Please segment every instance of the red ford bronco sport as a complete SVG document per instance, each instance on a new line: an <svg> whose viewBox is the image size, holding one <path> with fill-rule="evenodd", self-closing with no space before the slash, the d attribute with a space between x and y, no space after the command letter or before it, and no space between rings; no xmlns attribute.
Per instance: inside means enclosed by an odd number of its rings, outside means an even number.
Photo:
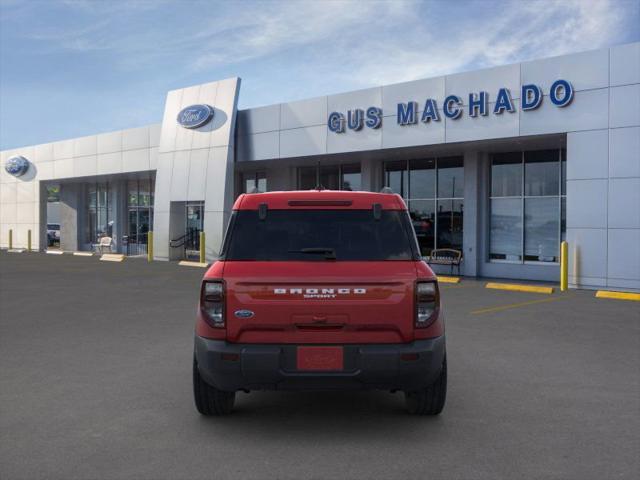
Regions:
<svg viewBox="0 0 640 480"><path fill-rule="evenodd" d="M235 203L219 259L209 269L203 278L195 332L193 383L196 408L202 415L222 415L232 412L236 390L306 390L381 389L404 392L409 413L435 415L442 411L445 402L447 377L444 324L436 276L421 258L412 224L405 204L398 194L317 190L245 194L240 196Z"/></svg>

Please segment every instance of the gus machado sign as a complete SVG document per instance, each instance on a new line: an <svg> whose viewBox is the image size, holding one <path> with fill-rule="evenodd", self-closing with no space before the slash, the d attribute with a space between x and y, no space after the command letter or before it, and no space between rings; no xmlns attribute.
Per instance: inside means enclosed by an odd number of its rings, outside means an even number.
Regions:
<svg viewBox="0 0 640 480"><path fill-rule="evenodd" d="M397 104L396 120L399 125L410 125L419 123L440 122L443 116L452 120L460 118L465 110L470 117L494 115L501 115L505 113L514 113L516 108L509 89L500 87L495 97L495 103L491 109L489 105L489 94L484 91L469 93L467 105L463 105L463 99L457 95L448 95L440 105L436 99L430 98L425 100L420 116L418 101L411 101ZM358 109L349 110L345 113L341 112L333 112L329 114L327 125L330 131L336 133L345 133L346 129L358 131L364 128L378 129L382 126L383 111L380 107L370 106L366 110ZM552 84L548 93L549 100L555 106L561 108L568 106L572 102L574 90L570 82L560 79ZM544 95L542 89L533 83L521 86L520 109L524 112L537 109L542 103Z"/></svg>

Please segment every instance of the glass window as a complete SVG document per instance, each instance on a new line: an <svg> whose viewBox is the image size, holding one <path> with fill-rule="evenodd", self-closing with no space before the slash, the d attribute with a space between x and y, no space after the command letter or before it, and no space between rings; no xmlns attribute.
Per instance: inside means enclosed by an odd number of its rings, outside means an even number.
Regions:
<svg viewBox="0 0 640 480"><path fill-rule="evenodd" d="M492 183L490 245L490 259L513 261L542 262L557 262L559 258L560 241L564 239L566 227L565 223L565 150L556 149L498 154L493 156L491 169ZM524 183L524 190L517 186Z"/></svg>
<svg viewBox="0 0 640 480"><path fill-rule="evenodd" d="M524 257L525 261L555 262L558 261L559 248L558 237L560 216L558 215L559 203L558 197L547 197L543 198L525 198L525 212Z"/></svg>
<svg viewBox="0 0 640 480"><path fill-rule="evenodd" d="M515 261L521 261L522 239L522 200L519 198L516 199L508 198L491 199L490 253L490 259L497 259Z"/></svg>
<svg viewBox="0 0 640 480"><path fill-rule="evenodd" d="M566 195L566 151L565 149L561 149L561 195Z"/></svg>
<svg viewBox="0 0 640 480"><path fill-rule="evenodd" d="M439 200L437 206L437 242L438 248L450 248L458 250L462 250L463 215L463 200L457 199L451 199L449 200Z"/></svg>
<svg viewBox="0 0 640 480"><path fill-rule="evenodd" d="M380 219L376 220L370 210L269 210L265 220L258 219L258 212L254 210L235 211L231 231L225 241L225 256L226 260L289 261L364 261L409 260L414 258L408 217L406 212L383 210ZM256 243L256 237L263 240Z"/></svg>
<svg viewBox="0 0 640 480"><path fill-rule="evenodd" d="M350 164L346 165L337 165L306 167L298 167L298 189L303 190L309 190L317 188L319 184L322 188L330 190L361 190L361 169L360 164Z"/></svg>
<svg viewBox="0 0 640 480"><path fill-rule="evenodd" d="M317 166L312 167L302 167L298 168L298 190L311 190L316 188L318 184L317 171Z"/></svg>
<svg viewBox="0 0 640 480"><path fill-rule="evenodd" d="M353 164L349 165L342 165L341 168L342 179L341 180L341 190L355 191L359 191L362 189L361 182L361 169L360 164Z"/></svg>
<svg viewBox="0 0 640 480"><path fill-rule="evenodd" d="M410 172L409 173L409 190L410 198L415 199L426 199L435 198L436 184L436 159L421 159L419 160L411 160L409 163Z"/></svg>
<svg viewBox="0 0 640 480"><path fill-rule="evenodd" d="M339 170L339 166L320 166L320 184L324 189L333 190L340 190Z"/></svg>
<svg viewBox="0 0 640 480"><path fill-rule="evenodd" d="M464 162L462 156L453 157L418 159L407 161L393 161L385 164L385 186L389 187L396 193L401 193L407 199L412 222L422 254L428 256L434 248L451 248L462 250L464 179Z"/></svg>
<svg viewBox="0 0 640 480"><path fill-rule="evenodd" d="M399 194L406 199L409 197L408 186L408 180L407 161L395 161L393 162L389 162L385 164L385 186L389 187L393 192Z"/></svg>
<svg viewBox="0 0 640 480"><path fill-rule="evenodd" d="M463 157L452 157L450 158L439 158L437 163L438 171L438 198L462 198L464 195L464 178Z"/></svg>
<svg viewBox="0 0 640 480"><path fill-rule="evenodd" d="M266 172L247 172L242 174L242 193L247 193L251 192L256 189L260 192L267 192Z"/></svg>
<svg viewBox="0 0 640 480"><path fill-rule="evenodd" d="M492 159L491 176L491 197L518 196L522 194L522 152L514 152L508 153L495 154Z"/></svg>
<svg viewBox="0 0 640 480"><path fill-rule="evenodd" d="M410 215L421 253L424 256L428 256L435 247L435 227L436 223L435 214L435 200L410 200L409 205Z"/></svg>
<svg viewBox="0 0 640 480"><path fill-rule="evenodd" d="M138 180L130 180L127 182L128 190L128 206L138 206Z"/></svg>
<svg viewBox="0 0 640 480"><path fill-rule="evenodd" d="M525 170L525 196L547 196L552 195L557 196L559 193L559 178L560 174L559 155L558 150L543 150L539 151L524 152Z"/></svg>

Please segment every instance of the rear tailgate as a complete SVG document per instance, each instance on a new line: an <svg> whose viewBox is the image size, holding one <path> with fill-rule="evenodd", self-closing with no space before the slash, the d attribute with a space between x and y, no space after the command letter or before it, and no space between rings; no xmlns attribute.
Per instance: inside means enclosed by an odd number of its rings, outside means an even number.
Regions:
<svg viewBox="0 0 640 480"><path fill-rule="evenodd" d="M297 262L227 261L225 265L227 341L239 343L289 343L304 344L379 343L400 343L413 341L415 267L413 261L319 262Z"/></svg>

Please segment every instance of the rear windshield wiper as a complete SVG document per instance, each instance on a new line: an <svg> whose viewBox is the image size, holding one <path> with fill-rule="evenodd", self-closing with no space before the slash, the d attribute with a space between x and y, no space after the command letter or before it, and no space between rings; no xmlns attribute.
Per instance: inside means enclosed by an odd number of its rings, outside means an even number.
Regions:
<svg viewBox="0 0 640 480"><path fill-rule="evenodd" d="M326 259L337 259L335 249L331 248L321 247L311 247L309 248L303 248L299 250L289 250L288 253L294 253L315 254L324 254Z"/></svg>

